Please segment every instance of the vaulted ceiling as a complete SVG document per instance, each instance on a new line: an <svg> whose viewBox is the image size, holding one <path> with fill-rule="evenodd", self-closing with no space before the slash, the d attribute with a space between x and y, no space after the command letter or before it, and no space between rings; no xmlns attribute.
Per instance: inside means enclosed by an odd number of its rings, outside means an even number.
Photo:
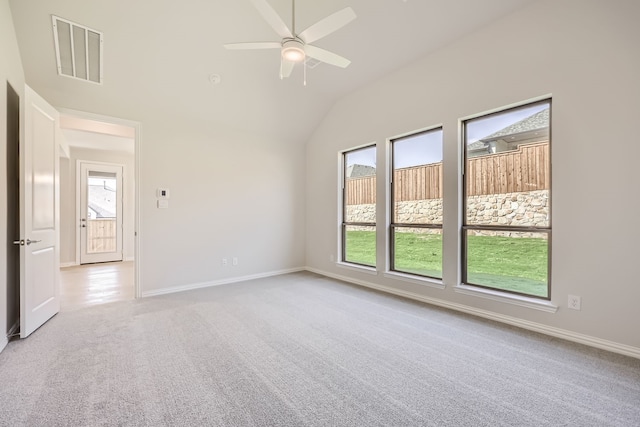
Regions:
<svg viewBox="0 0 640 427"><path fill-rule="evenodd" d="M223 48L224 43L251 41L280 41L273 29L265 22L249 0L108 0L11 0L11 7L27 82L55 106L139 121L150 114L185 121L197 120L304 143L334 103L342 97L380 78L533 1L527 0L297 0L296 5L296 27L302 29L349 5L356 12L357 20L314 44L352 60L348 68L342 69L325 64L307 70L307 86L303 85L302 69L298 66L288 79L279 79L279 52L275 50L253 51L230 51ZM55 15L102 32L104 36L104 82L101 86L57 75L51 15ZM291 22L291 0L267 0L286 23ZM220 84L212 84L210 78L213 74L221 76Z"/></svg>

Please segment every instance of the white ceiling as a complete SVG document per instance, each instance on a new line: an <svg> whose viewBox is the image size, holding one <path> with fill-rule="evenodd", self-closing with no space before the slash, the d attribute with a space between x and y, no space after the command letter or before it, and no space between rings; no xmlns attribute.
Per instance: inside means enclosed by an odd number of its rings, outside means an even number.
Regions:
<svg viewBox="0 0 640 427"><path fill-rule="evenodd" d="M278 36L262 19L249 0L108 0L11 0L11 7L28 84L56 106L138 121L151 114L182 120L198 120L304 143L334 103L340 98L517 9L535 0L298 0L296 4L297 28L302 29L347 6L354 8L357 19L333 34L314 43L319 47L330 50L351 60L351 64L346 70L323 64L307 72L308 86L303 86L301 68L296 68L289 79L279 80L279 54L278 50L252 51L228 51L221 46L225 43L251 41L279 41ZM104 32L104 85L96 85L57 75L51 18L52 14ZM291 21L291 0L268 0L286 23ZM221 75L221 83L213 86L208 79L211 74Z"/></svg>

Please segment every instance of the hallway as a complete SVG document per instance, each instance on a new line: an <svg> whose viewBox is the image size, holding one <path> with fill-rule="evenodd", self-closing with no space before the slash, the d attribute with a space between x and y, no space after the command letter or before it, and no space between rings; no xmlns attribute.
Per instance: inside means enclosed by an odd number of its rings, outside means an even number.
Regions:
<svg viewBox="0 0 640 427"><path fill-rule="evenodd" d="M89 264L78 266L61 268L60 283L61 311L65 311L112 302L134 299L134 261L94 264Z"/></svg>

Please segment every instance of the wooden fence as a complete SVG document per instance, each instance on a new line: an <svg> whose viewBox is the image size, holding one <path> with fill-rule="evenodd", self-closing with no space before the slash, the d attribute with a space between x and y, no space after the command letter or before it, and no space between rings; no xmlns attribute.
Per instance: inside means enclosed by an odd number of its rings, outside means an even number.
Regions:
<svg viewBox="0 0 640 427"><path fill-rule="evenodd" d="M394 177L395 185L394 184L395 191L394 195L396 201L405 201L431 199L442 198L442 162L439 163L415 167L399 169L395 171Z"/></svg>
<svg viewBox="0 0 640 427"><path fill-rule="evenodd" d="M549 146L548 142L534 144L522 145L517 150L478 157L469 160L466 167L467 189L467 195L499 194L549 189L550 177Z"/></svg>
<svg viewBox="0 0 640 427"><path fill-rule="evenodd" d="M116 219L96 219L96 220L87 220L87 253L95 253L116 252Z"/></svg>
<svg viewBox="0 0 640 427"><path fill-rule="evenodd" d="M550 177L549 142L521 145L517 150L482 156L469 159L466 166L467 195L471 196L476 195L499 194L549 189ZM442 198L442 162L428 165L399 169L395 171L396 201L406 201ZM376 203L376 176L346 178L346 204L351 205Z"/></svg>

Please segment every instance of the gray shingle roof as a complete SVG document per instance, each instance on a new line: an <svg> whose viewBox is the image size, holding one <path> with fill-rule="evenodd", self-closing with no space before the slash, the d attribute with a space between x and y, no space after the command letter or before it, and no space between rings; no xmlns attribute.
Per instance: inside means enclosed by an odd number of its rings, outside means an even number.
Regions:
<svg viewBox="0 0 640 427"><path fill-rule="evenodd" d="M376 175L376 168L371 166L358 164L355 164L347 167L346 175L351 178L358 177L362 177Z"/></svg>
<svg viewBox="0 0 640 427"><path fill-rule="evenodd" d="M483 138L479 141L488 141L497 139L502 136L511 135L546 128L549 126L549 113L550 109L547 108L543 110L519 121L496 132Z"/></svg>

